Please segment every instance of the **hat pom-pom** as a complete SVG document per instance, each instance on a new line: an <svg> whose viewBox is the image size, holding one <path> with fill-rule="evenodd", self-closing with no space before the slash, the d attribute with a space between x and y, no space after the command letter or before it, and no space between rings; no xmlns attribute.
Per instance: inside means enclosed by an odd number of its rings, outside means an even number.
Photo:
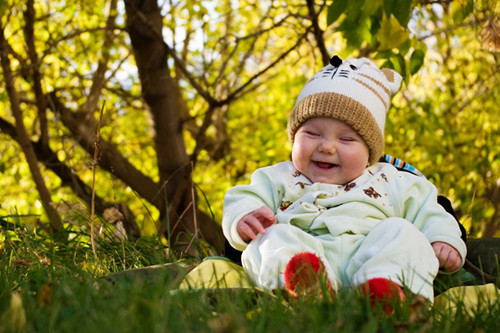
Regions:
<svg viewBox="0 0 500 333"><path fill-rule="evenodd" d="M342 60L336 55L335 55L329 60L331 65L335 67L339 67L342 63Z"/></svg>

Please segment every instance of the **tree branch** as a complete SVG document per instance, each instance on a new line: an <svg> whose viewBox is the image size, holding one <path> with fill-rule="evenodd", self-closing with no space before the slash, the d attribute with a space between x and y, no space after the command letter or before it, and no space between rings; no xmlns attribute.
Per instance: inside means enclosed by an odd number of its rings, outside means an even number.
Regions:
<svg viewBox="0 0 500 333"><path fill-rule="evenodd" d="M40 141L36 142L31 141L38 159L45 167L53 172L61 181L61 186L69 188L90 207L91 201L91 188L84 183L76 174L75 172L57 157L57 153L52 150L47 146L43 145ZM140 231L135 221L135 217L129 207L123 203L119 203L119 208L124 217L124 226L130 238L136 238L140 237ZM15 141L19 143L19 139L15 127L4 119L0 117L0 131L8 135ZM96 210L101 216L107 208L114 207L116 204L107 202L99 196L95 196L95 203Z"/></svg>
<svg viewBox="0 0 500 333"><path fill-rule="evenodd" d="M117 148L108 142L103 140L100 147L101 155L99 165L105 170L115 175L131 187L132 189L159 209L164 209L165 205L163 199L158 196L159 192L159 186L136 168L117 150ZM92 157L93 152L94 132L98 125L93 118L89 119L86 115L81 112L72 112L67 108L63 104L53 92L49 96L49 106L52 110L60 115L63 123L71 132L73 136L84 150Z"/></svg>
<svg viewBox="0 0 500 333"><path fill-rule="evenodd" d="M34 41L34 23L35 19L34 0L27 0L27 8L24 14L25 20L24 33L27 46L27 52L31 65L29 68L33 81L33 88L35 95L38 112L38 117L40 124L40 141L44 144L48 146L48 127L46 111L47 104L42 87L42 77L39 68L39 60Z"/></svg>
<svg viewBox="0 0 500 333"><path fill-rule="evenodd" d="M51 206L51 196L38 165L38 161L35 152L24 124L23 113L20 104L18 94L14 85L14 79L11 70L11 66L8 53L9 47L5 35L4 27L0 25L0 60L2 69L7 93L11 104L11 108L16 124L16 131L19 141L38 191L45 210L49 218L52 230L58 232L63 230L63 226L59 215L55 209Z"/></svg>
<svg viewBox="0 0 500 333"><path fill-rule="evenodd" d="M113 30L115 25L115 21L117 13L116 9L117 5L117 0L110 0L109 13L106 23L105 32L105 37L102 48L102 55L100 58L97 69L93 76L92 84L89 95L81 108L82 111L90 115L97 107L105 81L104 78L105 74L108 69L108 63L110 56L109 50L113 42Z"/></svg>
<svg viewBox="0 0 500 333"><path fill-rule="evenodd" d="M326 48L324 39L323 34L324 33L319 26L318 18L319 14L316 13L315 6L315 0L307 0L307 5L309 12L309 17L311 21L312 28L313 34L316 40L317 46L320 52L322 58L323 66L328 65L330 57Z"/></svg>
<svg viewBox="0 0 500 333"><path fill-rule="evenodd" d="M299 38L295 44L283 53L266 67L255 74L248 80L238 88L235 90L224 99L219 101L214 102L213 106L221 106L229 103L234 99L239 97L245 93L244 90L254 81L265 73L270 69L280 62L290 53L298 47L301 43L303 39L305 39L307 33L312 27L308 27L303 35L299 37Z"/></svg>

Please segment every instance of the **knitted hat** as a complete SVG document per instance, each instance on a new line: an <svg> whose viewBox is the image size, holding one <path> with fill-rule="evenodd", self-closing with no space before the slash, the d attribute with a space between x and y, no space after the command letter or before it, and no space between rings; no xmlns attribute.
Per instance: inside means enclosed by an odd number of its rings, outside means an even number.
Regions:
<svg viewBox="0 0 500 333"><path fill-rule="evenodd" d="M361 136L368 146L370 151L369 163L373 164L382 156L384 148L384 130L386 113L391 103L391 96L399 90L402 79L401 75L393 70L385 68L381 70L371 61L365 58L341 60L339 57L335 56L330 60L331 64L323 68L308 81L301 91L288 121L288 132L289 140L293 143L295 134L299 127L309 119L317 117L329 117L339 120L348 124Z"/></svg>

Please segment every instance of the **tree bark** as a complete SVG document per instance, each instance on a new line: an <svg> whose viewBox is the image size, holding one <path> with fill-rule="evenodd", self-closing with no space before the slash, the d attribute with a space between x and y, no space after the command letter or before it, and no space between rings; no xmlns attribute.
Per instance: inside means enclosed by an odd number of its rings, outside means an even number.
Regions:
<svg viewBox="0 0 500 333"><path fill-rule="evenodd" d="M154 140L161 185L159 194L164 203L160 208L162 223L159 231L167 236L172 245L177 245L179 249L194 253L198 252L192 245L202 236L210 243L217 246L217 237L221 241L219 226L198 212L196 205L194 186L191 179L192 166L186 148L183 135L183 126L179 101L181 97L176 82L171 76L167 61L168 55L168 50L162 36L163 19L157 1L153 0L142 1L136 0L125 0L127 16L126 28L130 36L141 82L143 98L147 104L153 120L154 132ZM201 228L205 229L205 236L201 234Z"/></svg>

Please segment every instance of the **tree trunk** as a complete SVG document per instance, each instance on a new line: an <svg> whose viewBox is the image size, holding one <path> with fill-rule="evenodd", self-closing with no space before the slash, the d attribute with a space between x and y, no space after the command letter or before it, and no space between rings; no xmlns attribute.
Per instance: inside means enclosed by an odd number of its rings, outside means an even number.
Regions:
<svg viewBox="0 0 500 333"><path fill-rule="evenodd" d="M176 82L171 76L167 61L167 46L163 40L162 34L163 20L157 1L153 0L125 0L127 16L126 27L131 39L133 50L137 65L142 87L142 94L151 114L155 133L154 140L157 155L160 180L160 187L159 198L165 203L159 206L162 223L159 231L167 236L172 245L177 245L179 250L189 250L192 254L197 252L193 245L201 235L201 221L203 221L207 241L218 247L216 239L221 242L219 227L197 211L194 186L191 179L192 166L185 146L179 101L181 97Z"/></svg>

